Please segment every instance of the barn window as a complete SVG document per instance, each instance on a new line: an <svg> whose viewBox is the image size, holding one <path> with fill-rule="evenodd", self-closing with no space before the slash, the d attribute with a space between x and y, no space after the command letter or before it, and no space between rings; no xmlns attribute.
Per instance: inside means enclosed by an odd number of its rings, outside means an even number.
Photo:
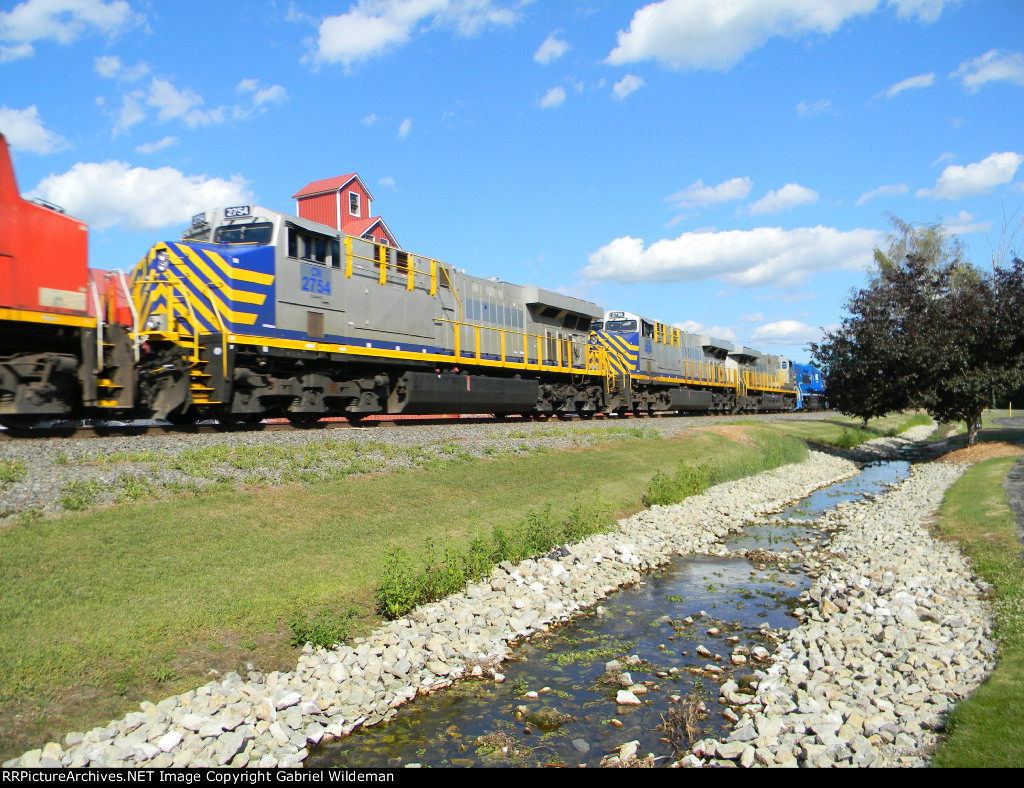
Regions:
<svg viewBox="0 0 1024 788"><path fill-rule="evenodd" d="M350 215L357 217L361 217L361 196L355 192L349 192L349 209Z"/></svg>

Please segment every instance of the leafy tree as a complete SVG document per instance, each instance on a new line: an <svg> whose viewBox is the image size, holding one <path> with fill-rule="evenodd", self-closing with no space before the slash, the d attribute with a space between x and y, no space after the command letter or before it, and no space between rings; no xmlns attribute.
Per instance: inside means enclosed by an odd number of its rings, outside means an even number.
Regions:
<svg viewBox="0 0 1024 788"><path fill-rule="evenodd" d="M885 254L875 249L880 271L869 287L855 293L847 304L850 315L835 332L826 332L823 343L811 347L816 362L827 376L828 398L840 411L866 419L909 407L921 407L940 420L964 420L968 426L968 446L976 443L981 414L997 394L1024 384L1024 264L1018 259L987 274L963 262L960 244L950 243L940 226L928 225L915 235L915 225L899 224L910 231L909 237L890 236L890 248ZM905 248L913 251L898 258Z"/></svg>

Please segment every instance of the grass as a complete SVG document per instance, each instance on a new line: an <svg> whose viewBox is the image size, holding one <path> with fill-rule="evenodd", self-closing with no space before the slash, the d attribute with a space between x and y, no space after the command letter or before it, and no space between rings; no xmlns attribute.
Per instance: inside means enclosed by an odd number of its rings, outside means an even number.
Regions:
<svg viewBox="0 0 1024 788"><path fill-rule="evenodd" d="M641 493L655 473L716 458L740 458L757 452L714 433L655 441L622 440L591 447L482 461L466 461L457 447L434 455L421 471L342 478L310 474L315 483L237 489L225 483L184 490L189 496L151 500L144 479L121 478L124 503L51 519L18 522L0 532L0 616L5 634L0 640L0 757L8 758L72 730L93 727L134 709L139 700L160 698L206 683L209 671L243 670L249 660L263 670L294 669L296 655L291 643L306 636L305 626L335 638L338 615L351 636L366 634L378 624L374 591L384 572L389 545L419 557L425 533L446 534L442 549L468 553L472 540L517 532L525 510L543 511L559 524L571 520L576 501L601 501L621 515L641 508ZM217 464L233 454L191 454L182 463L217 473ZM314 464L325 451L312 449L281 463L293 472ZM93 489L75 488L64 491L75 506L91 497Z"/></svg>
<svg viewBox="0 0 1024 788"><path fill-rule="evenodd" d="M867 441L882 437L893 437L915 426L931 423L931 419L925 414L915 414L910 416L900 413L894 413L882 418L870 420L865 428L860 419L837 416L819 421L791 421L771 423L766 426L784 433L807 441L836 447L842 449L849 449Z"/></svg>
<svg viewBox="0 0 1024 788"><path fill-rule="evenodd" d="M652 479L642 499L645 506L676 504L690 496L700 494L715 484L751 475L787 464L801 462L808 457L807 445L800 439L764 430L753 431L752 439L757 449L757 454L726 459L715 458L696 465L681 463L671 475L658 471Z"/></svg>
<svg viewBox="0 0 1024 788"><path fill-rule="evenodd" d="M1019 702L1024 695L1024 562L1013 515L1000 482L1017 458L997 458L973 465L947 493L935 530L941 537L955 541L963 552L972 559L974 569L981 578L993 586L991 602L996 616L995 635L999 650L997 668L985 683L967 700L957 705L948 722L949 735L935 755L933 766L958 768L997 767L1024 767L1024 706Z"/></svg>

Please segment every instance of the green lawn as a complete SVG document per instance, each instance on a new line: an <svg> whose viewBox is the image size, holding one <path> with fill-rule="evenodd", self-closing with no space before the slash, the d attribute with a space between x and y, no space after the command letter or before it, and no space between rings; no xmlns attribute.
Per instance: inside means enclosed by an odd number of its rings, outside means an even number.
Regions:
<svg viewBox="0 0 1024 788"><path fill-rule="evenodd" d="M1001 481L1017 457L992 459L972 466L947 494L935 529L941 537L954 540L972 561L975 570L981 578L994 586L991 599L997 619L996 636L999 648L997 669L970 699L958 705L951 717L948 738L937 752L933 765L943 767L1024 767L1024 642L1024 562L1012 511L1009 506Z"/></svg>

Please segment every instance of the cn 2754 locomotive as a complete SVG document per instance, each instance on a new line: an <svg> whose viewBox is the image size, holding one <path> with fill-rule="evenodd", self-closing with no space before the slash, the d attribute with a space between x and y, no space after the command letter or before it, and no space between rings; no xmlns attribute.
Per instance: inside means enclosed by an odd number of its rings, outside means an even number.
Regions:
<svg viewBox="0 0 1024 788"><path fill-rule="evenodd" d="M143 350L138 369L139 403L157 416L181 421L211 415L224 421L255 421L278 414L300 423L330 415L359 419L369 414L490 413L593 413L608 406L605 371L596 360L599 351L586 343L591 322L603 313L593 304L537 288L475 277L428 257L342 234L324 225L263 208L240 206L198 214L181 242L157 244L132 273L131 288L138 307Z"/></svg>

